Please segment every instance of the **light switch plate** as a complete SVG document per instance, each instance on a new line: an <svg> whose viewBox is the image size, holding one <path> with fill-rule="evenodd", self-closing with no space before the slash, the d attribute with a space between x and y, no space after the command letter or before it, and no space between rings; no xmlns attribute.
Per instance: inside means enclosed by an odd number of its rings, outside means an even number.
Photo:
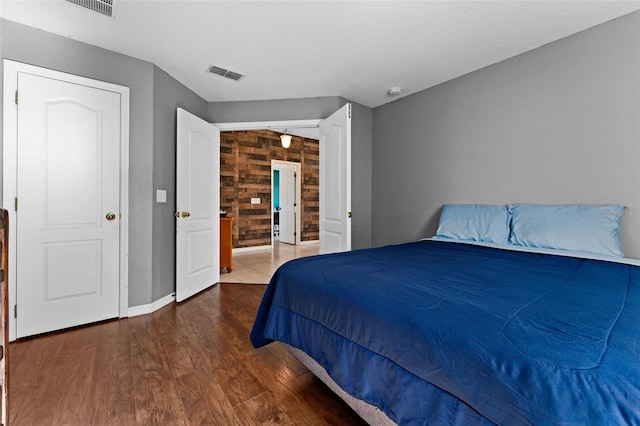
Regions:
<svg viewBox="0 0 640 426"><path fill-rule="evenodd" d="M167 201L167 192L166 190L158 189L156 193L156 199L157 203L166 203Z"/></svg>
<svg viewBox="0 0 640 426"><path fill-rule="evenodd" d="M251 198L251 204L260 204L261 202L261 198Z"/></svg>

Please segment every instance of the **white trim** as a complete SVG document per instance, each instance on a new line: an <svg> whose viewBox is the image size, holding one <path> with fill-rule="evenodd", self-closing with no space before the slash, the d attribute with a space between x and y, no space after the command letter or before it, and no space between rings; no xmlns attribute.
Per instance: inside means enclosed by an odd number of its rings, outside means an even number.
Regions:
<svg viewBox="0 0 640 426"><path fill-rule="evenodd" d="M123 86L78 76L18 62L4 59L3 116L3 191L2 205L9 211L10 224L9 237L9 307L16 304L17 285L14 272L16 267L16 220L13 206L16 195L17 181L17 110L15 102L15 93L17 89L19 72L23 72L118 93L121 101L120 192L120 253L119 258L120 276L119 317L126 317L128 306L128 239L129 231L128 227L129 217L129 150L130 88ZM9 340L15 340L17 333L15 318L10 314L9 319Z"/></svg>
<svg viewBox="0 0 640 426"><path fill-rule="evenodd" d="M116 86L122 88L121 95L121 130L120 163L120 266L120 302L119 317L124 319L128 310L128 276L129 234L129 160L130 102L130 88L123 86Z"/></svg>
<svg viewBox="0 0 640 426"><path fill-rule="evenodd" d="M272 121L246 122L215 123L212 123L222 131L220 132L227 131L259 130L269 129L273 127L281 128L282 127L286 128L289 127L293 128L296 127L300 128L307 127L318 127L323 120L321 119L309 119L307 120L294 120Z"/></svg>
<svg viewBox="0 0 640 426"><path fill-rule="evenodd" d="M140 305L128 308L128 312L127 313L128 317L132 317L152 313L161 308L175 301L175 293L172 293L150 304Z"/></svg>
<svg viewBox="0 0 640 426"><path fill-rule="evenodd" d="M232 251L233 254L238 253L251 252L256 251L267 250L271 250L273 247L273 245L263 245L261 246L242 247L240 248L233 248Z"/></svg>
<svg viewBox="0 0 640 426"><path fill-rule="evenodd" d="M260 246L256 246L237 248L233 248L232 251L233 254L251 252L266 250L270 250L274 248L274 245L262 245ZM315 245L319 244L319 240L310 240L306 241L301 241L297 243L297 245L304 246Z"/></svg>

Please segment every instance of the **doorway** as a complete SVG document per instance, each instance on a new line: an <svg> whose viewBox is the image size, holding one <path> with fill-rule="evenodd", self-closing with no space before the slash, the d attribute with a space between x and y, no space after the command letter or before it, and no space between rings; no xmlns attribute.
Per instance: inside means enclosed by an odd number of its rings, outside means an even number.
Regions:
<svg viewBox="0 0 640 426"><path fill-rule="evenodd" d="M296 206L297 228L295 232L296 241L291 244L310 244L318 239L318 212L313 210L318 206L319 195L318 180L319 170L318 125L323 120L293 120L288 121L221 123L213 123L221 132L221 209L227 211L234 221L234 255L246 251L260 250L274 247L273 182L272 160L278 160L285 164L292 162L300 164L297 173ZM279 137L285 130L294 137L290 148L283 148Z"/></svg>
<svg viewBox="0 0 640 426"><path fill-rule="evenodd" d="M277 121L251 122L214 123L221 131L242 131L268 129L272 130L281 129L285 130L311 128L317 130L320 149L318 161L320 168L320 174L319 181L320 193L318 204L320 210L319 241L322 254L326 253L351 250L351 120L352 110L351 104L347 103L326 119Z"/></svg>
<svg viewBox="0 0 640 426"><path fill-rule="evenodd" d="M280 160L271 160L272 190L271 188L272 200L272 246L275 245L276 241L293 245L299 244L301 236L300 229L301 216L299 209L301 205L301 185L302 177L301 164L297 162L284 161Z"/></svg>

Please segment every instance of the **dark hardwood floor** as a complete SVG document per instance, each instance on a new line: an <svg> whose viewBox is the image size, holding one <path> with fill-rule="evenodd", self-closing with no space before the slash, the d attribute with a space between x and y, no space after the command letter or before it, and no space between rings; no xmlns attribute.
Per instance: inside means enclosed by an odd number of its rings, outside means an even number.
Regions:
<svg viewBox="0 0 640 426"><path fill-rule="evenodd" d="M19 341L10 345L10 425L244 425L278 424L285 425L365 425L360 418L278 343L255 350L249 340L249 334L265 285L220 284L181 304L172 304L148 315L113 321Z"/></svg>

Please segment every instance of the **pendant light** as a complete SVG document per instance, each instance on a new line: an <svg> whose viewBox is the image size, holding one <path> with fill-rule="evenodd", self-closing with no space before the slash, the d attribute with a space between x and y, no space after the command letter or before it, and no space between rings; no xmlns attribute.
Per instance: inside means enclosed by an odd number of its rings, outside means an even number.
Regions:
<svg viewBox="0 0 640 426"><path fill-rule="evenodd" d="M291 143L292 137L292 136L287 134L287 132L285 128L285 133L280 136L281 142L282 147L286 149L287 147L288 149Z"/></svg>

